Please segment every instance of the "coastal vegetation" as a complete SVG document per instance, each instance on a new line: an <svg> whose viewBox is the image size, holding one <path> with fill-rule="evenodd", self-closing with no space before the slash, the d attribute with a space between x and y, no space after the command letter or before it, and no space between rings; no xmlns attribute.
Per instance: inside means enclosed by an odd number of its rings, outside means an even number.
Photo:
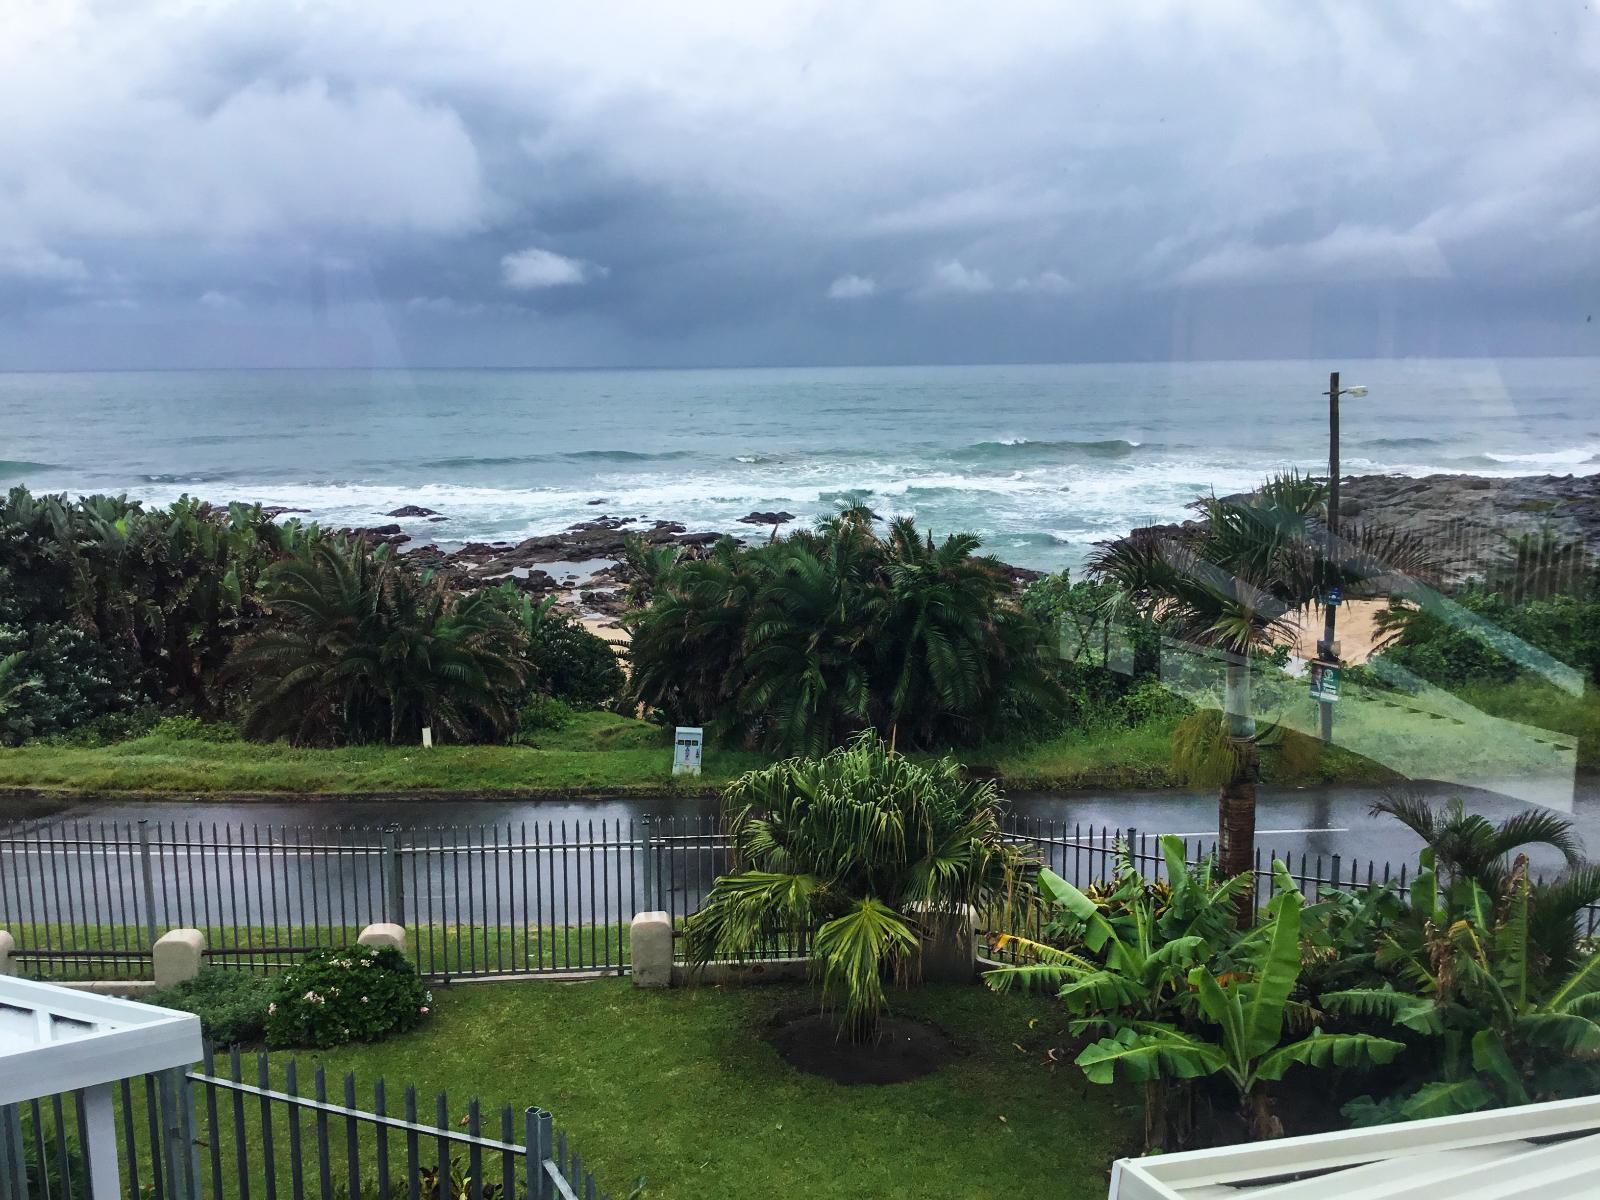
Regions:
<svg viewBox="0 0 1600 1200"><path fill-rule="evenodd" d="M1494 826L1455 803L1440 806L1400 792L1374 807L1373 814L1396 816L1427 841L1408 891L1389 883L1347 890L1325 887L1309 900L1280 862L1273 866L1273 894L1258 917L1239 929L1231 909L1252 888L1250 876L1217 874L1212 860L1187 864L1178 838L1161 838L1165 880L1141 869L1123 844L1115 877L1082 889L1046 870L1039 875L1047 912L1038 937L1002 936L996 948L1013 960L986 975L993 989L1055 991L1080 1039L1075 1061L1091 1083L1144 1083L1146 1146L1153 1149L1466 1112L1485 1107L1588 1095L1600 1084L1600 954L1578 934L1586 907L1600 902L1600 871L1577 858L1570 822L1553 814L1526 814ZM1523 846L1554 845L1568 857L1568 870L1550 882L1532 880Z"/></svg>
<svg viewBox="0 0 1600 1200"><path fill-rule="evenodd" d="M188 500L154 511L120 499L35 497L17 488L0 505L0 743L0 786L121 793L669 790L671 722L708 723L704 789L796 750L827 749L869 728L903 751L933 758L958 747L973 773L1019 787L1217 786L1254 757L1260 780L1279 785L1546 769L1553 751L1582 768L1600 765L1600 596L1588 558L1545 537L1509 542L1499 564L1452 593L1394 602L1382 620L1389 644L1370 665L1348 670L1336 746L1320 746L1304 682L1283 675L1284 615L1321 587L1315 539L1303 536L1320 494L1313 483L1273 482L1257 500L1202 501L1198 520L1164 544L1202 570L1179 590L1176 558L1154 555L1155 531L1104 547L1095 575L1059 573L1021 584L968 538L931 539L903 521L885 525L860 508L763 546L630 546L622 569L633 606L631 663L561 610L500 580L464 587L460 575L419 569L408 555L244 506L216 508ZM1242 743L1224 726L1225 676L1208 657L1243 637L1258 735ZM435 730L433 751L416 748L425 721Z"/></svg>
<svg viewBox="0 0 1600 1200"><path fill-rule="evenodd" d="M977 555L978 538L956 533L939 542L906 519L895 519L883 530L870 510L856 504L806 530L748 549L725 538L703 559L682 560L658 569L646 604L630 617L632 673L629 695L674 723L706 726L722 737L741 738L776 752L820 753L867 728L906 748L932 749L972 744L1016 721L1032 722L1060 709L1061 698L1041 622L1017 602L1009 574L996 559Z"/></svg>

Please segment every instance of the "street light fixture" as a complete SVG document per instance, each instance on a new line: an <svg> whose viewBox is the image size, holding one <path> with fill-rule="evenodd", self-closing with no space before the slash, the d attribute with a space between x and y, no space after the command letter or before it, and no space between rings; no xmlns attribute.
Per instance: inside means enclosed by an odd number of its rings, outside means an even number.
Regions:
<svg viewBox="0 0 1600 1200"><path fill-rule="evenodd" d="M1329 379L1329 459L1328 509L1325 523L1325 561L1332 565L1339 522L1340 449L1339 396L1365 397L1369 392L1365 384L1340 388L1340 372L1331 372ZM1322 598L1325 612L1323 637L1316 647L1319 660L1337 666L1340 662L1336 637L1336 611L1339 597L1336 587ZM1323 743L1332 743L1333 705L1337 690L1336 685L1331 694L1324 692L1319 695L1320 711L1320 735Z"/></svg>

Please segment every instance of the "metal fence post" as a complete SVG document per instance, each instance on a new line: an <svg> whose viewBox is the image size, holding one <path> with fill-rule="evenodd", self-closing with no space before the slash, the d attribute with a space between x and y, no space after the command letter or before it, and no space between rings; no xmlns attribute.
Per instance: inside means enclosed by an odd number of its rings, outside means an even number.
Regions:
<svg viewBox="0 0 1600 1200"><path fill-rule="evenodd" d="M1342 887L1342 859L1340 854L1332 854L1331 859L1331 881L1334 889L1336 890ZM1320 883L1319 881L1318 895L1320 900Z"/></svg>
<svg viewBox="0 0 1600 1200"><path fill-rule="evenodd" d="M654 817L650 814L644 814L641 818L641 845L643 860L643 877L645 904L645 911L657 911L652 837Z"/></svg>
<svg viewBox="0 0 1600 1200"><path fill-rule="evenodd" d="M552 1130L553 1118L549 1112L539 1108L527 1108L525 1112L525 1155L528 1166L528 1183L526 1194L529 1200L553 1200L554 1188L545 1166L552 1156L553 1144Z"/></svg>
<svg viewBox="0 0 1600 1200"><path fill-rule="evenodd" d="M147 948L153 948L156 939L155 892L147 819L141 818L137 824L138 842L141 865L142 895L144 910L144 923L147 942Z"/></svg>
<svg viewBox="0 0 1600 1200"><path fill-rule="evenodd" d="M161 1156L166 1174L168 1200L200 1200L197 1148L195 1142L192 1109L192 1095L188 1087L185 1068L174 1068L160 1073L158 1080L163 1146L155 1152Z"/></svg>
<svg viewBox="0 0 1600 1200"><path fill-rule="evenodd" d="M0 1108L0 1195L24 1200L28 1195L23 1139L19 1105L7 1105Z"/></svg>
<svg viewBox="0 0 1600 1200"><path fill-rule="evenodd" d="M402 862L399 842L400 828L399 824L391 824L383 830L384 868L387 874L386 893L387 921L403 926L406 924Z"/></svg>

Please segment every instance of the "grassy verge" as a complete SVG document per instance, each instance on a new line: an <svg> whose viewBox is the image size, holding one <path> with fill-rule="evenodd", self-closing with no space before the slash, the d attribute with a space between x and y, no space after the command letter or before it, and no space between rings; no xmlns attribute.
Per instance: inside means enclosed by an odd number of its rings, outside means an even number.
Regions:
<svg viewBox="0 0 1600 1200"><path fill-rule="evenodd" d="M957 1198L982 1194L1043 1195L1084 1200L1105 1195L1109 1162L1129 1149L1135 1121L1120 1092L1087 1084L1069 1060L1055 1065L1048 1051L1066 1044L1061 1006L1033 996L997 997L973 986L927 986L897 997L897 1012L933 1021L955 1039L961 1053L941 1070L920 1080L882 1087L846 1087L794 1070L761 1037L762 1028L779 1012L808 1010L814 1003L808 990L785 987L636 991L624 980L577 984L539 983L434 987L437 1015L425 1029L378 1045L301 1055L301 1078L308 1078L314 1058L333 1078L354 1071L365 1101L374 1078L385 1076L391 1096L413 1083L430 1108L434 1092L447 1089L455 1118L475 1095L492 1111L502 1104L548 1107L613 1197L626 1197L642 1178L641 1200L701 1197Z"/></svg>
<svg viewBox="0 0 1600 1200"><path fill-rule="evenodd" d="M325 793L608 794L713 791L770 757L725 747L707 750L702 777L692 782L672 778L669 731L610 713L590 712L524 746L360 747L324 750L157 734L107 746L32 745L0 751L0 787L52 792L208 795ZM1400 778L1487 778L1600 765L1600 694L1572 697L1533 684L1410 695L1351 684L1337 707L1338 745L1324 748L1316 739L1317 711L1299 680L1263 687L1261 716L1286 728L1262 747L1263 781L1274 786L1385 782ZM1157 718L1135 727L1077 728L1037 742L990 744L957 752L975 773L992 773L1013 789L1106 789L1183 787L1171 765L1170 741L1176 718Z"/></svg>
<svg viewBox="0 0 1600 1200"><path fill-rule="evenodd" d="M532 746L438 746L427 752L418 747L367 746L337 749L297 749L281 743L262 744L153 735L107 746L87 747L36 745L0 751L0 787L86 792L182 793L192 795L242 793L379 793L423 791L548 793L599 792L668 792L682 785L672 777L669 733L657 726L603 712L586 712L563 729L545 734ZM766 759L745 752L711 749L706 755L698 788L714 788Z"/></svg>

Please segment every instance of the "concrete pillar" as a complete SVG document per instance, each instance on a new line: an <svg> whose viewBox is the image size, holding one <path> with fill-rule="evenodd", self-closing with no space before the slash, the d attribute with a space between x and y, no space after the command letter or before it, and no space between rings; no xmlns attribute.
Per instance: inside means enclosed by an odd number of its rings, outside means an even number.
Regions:
<svg viewBox="0 0 1600 1200"><path fill-rule="evenodd" d="M673 945L673 930L670 916L665 911L649 911L636 914L631 924L630 945L633 984L637 987L670 987L672 983Z"/></svg>
<svg viewBox="0 0 1600 1200"><path fill-rule="evenodd" d="M171 929L154 943L152 954L155 982L158 987L165 988L195 977L200 971L206 944L201 930L190 928Z"/></svg>
<svg viewBox="0 0 1600 1200"><path fill-rule="evenodd" d="M375 923L365 927L358 936L358 944L378 948L389 947L397 950L404 954L407 947L407 934L404 926L393 923Z"/></svg>
<svg viewBox="0 0 1600 1200"><path fill-rule="evenodd" d="M12 957L15 950L15 941L13 937L8 931L0 930L0 976L12 975L16 973L16 967Z"/></svg>
<svg viewBox="0 0 1600 1200"><path fill-rule="evenodd" d="M925 930L920 949L920 972L922 980L933 982L970 982L977 976L977 912L972 906L964 906L953 913L925 913L922 917Z"/></svg>

